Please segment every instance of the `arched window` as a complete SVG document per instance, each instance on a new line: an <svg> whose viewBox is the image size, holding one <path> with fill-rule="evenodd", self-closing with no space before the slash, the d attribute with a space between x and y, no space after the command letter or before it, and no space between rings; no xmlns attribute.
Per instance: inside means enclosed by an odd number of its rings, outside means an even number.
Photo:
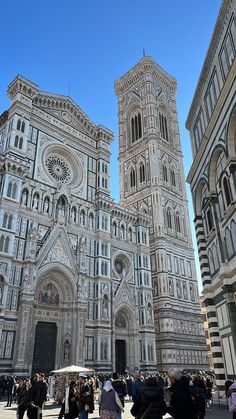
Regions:
<svg viewBox="0 0 236 419"><path fill-rule="evenodd" d="M120 230L120 235L121 239L125 239L125 228L123 224L122 223Z"/></svg>
<svg viewBox="0 0 236 419"><path fill-rule="evenodd" d="M213 228L213 221L211 212L211 208L208 208L207 212L206 210L206 215L208 227L208 230L210 233Z"/></svg>
<svg viewBox="0 0 236 419"><path fill-rule="evenodd" d="M23 137L20 137L19 142L19 149L22 149L23 147Z"/></svg>
<svg viewBox="0 0 236 419"><path fill-rule="evenodd" d="M167 227L170 229L172 229L172 222L171 211L169 208L167 211Z"/></svg>
<svg viewBox="0 0 236 419"><path fill-rule="evenodd" d="M159 117L160 133L161 137L167 141L169 140L168 133L167 117L164 114L160 113L159 112Z"/></svg>
<svg viewBox="0 0 236 419"><path fill-rule="evenodd" d="M18 148L19 141L19 137L17 134L15 137L14 143L14 147Z"/></svg>
<svg viewBox="0 0 236 419"><path fill-rule="evenodd" d="M130 186L131 188L135 187L136 184L135 173L134 169L132 168L130 172Z"/></svg>
<svg viewBox="0 0 236 419"><path fill-rule="evenodd" d="M21 121L22 120L18 119L17 124L17 130L20 131L21 127Z"/></svg>
<svg viewBox="0 0 236 419"><path fill-rule="evenodd" d="M227 255L228 259L231 258L234 253L233 244L232 240L231 233L228 227L227 227L225 231L225 243L227 251Z"/></svg>
<svg viewBox="0 0 236 419"><path fill-rule="evenodd" d="M8 184L7 192L7 196L13 199L16 199L17 185L17 183L15 182L13 183L11 179Z"/></svg>
<svg viewBox="0 0 236 419"><path fill-rule="evenodd" d="M226 206L227 208L231 203L231 194L230 190L229 181L227 177L225 176L223 179L222 185L223 187L224 194Z"/></svg>
<svg viewBox="0 0 236 419"><path fill-rule="evenodd" d="M231 226L231 234L233 238L235 238L236 236L236 224L234 220L232 220L231 223L230 228ZM234 240L233 241L234 252L236 252L236 241Z"/></svg>
<svg viewBox="0 0 236 419"><path fill-rule="evenodd" d="M167 167L164 163L163 166L163 180L166 182L168 182L168 176Z"/></svg>
<svg viewBox="0 0 236 419"><path fill-rule="evenodd" d="M25 129L25 122L23 121L21 125L21 132L24 133Z"/></svg>
<svg viewBox="0 0 236 419"><path fill-rule="evenodd" d="M180 217L178 213L177 213L175 217L176 231L179 233L181 233L180 221Z"/></svg>
<svg viewBox="0 0 236 419"><path fill-rule="evenodd" d="M129 227L129 240L131 243L133 239L132 236L132 229L133 228Z"/></svg>
<svg viewBox="0 0 236 419"><path fill-rule="evenodd" d="M217 248L215 244L213 244L212 250L213 260L215 271L218 270L220 265L219 266L219 261Z"/></svg>
<svg viewBox="0 0 236 419"><path fill-rule="evenodd" d="M112 224L113 230L113 234L116 238L117 234L117 226L116 222L113 222L113 226Z"/></svg>
<svg viewBox="0 0 236 419"><path fill-rule="evenodd" d="M10 240L8 236L5 238L4 252L7 253L8 253L9 249L9 244Z"/></svg>
<svg viewBox="0 0 236 419"><path fill-rule="evenodd" d="M143 163L141 163L139 167L139 175L140 183L143 183L145 180L145 168Z"/></svg>
<svg viewBox="0 0 236 419"><path fill-rule="evenodd" d="M4 213L3 222L3 228L11 229L12 228L12 224L13 218L12 214L10 214Z"/></svg>
<svg viewBox="0 0 236 419"><path fill-rule="evenodd" d="M0 238L0 251L7 253L8 253L9 249L9 244L10 240L8 236L6 238L3 234Z"/></svg>
<svg viewBox="0 0 236 419"><path fill-rule="evenodd" d="M171 185L175 187L176 186L176 182L175 173L174 169L172 169L170 174L171 176Z"/></svg>
<svg viewBox="0 0 236 419"><path fill-rule="evenodd" d="M141 114L139 113L134 115L133 115L131 119L131 142L133 143L142 137L142 131Z"/></svg>

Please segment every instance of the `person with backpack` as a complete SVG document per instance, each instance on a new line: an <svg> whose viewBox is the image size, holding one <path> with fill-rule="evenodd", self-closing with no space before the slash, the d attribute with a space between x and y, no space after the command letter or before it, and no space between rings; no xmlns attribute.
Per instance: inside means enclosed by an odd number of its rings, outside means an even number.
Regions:
<svg viewBox="0 0 236 419"><path fill-rule="evenodd" d="M144 384L140 389L137 394L135 401L130 411L132 415L136 417L136 419L161 419L166 414L167 410L167 406L164 400L164 397L162 384L156 376L152 376L147 378Z"/></svg>
<svg viewBox="0 0 236 419"><path fill-rule="evenodd" d="M234 383L232 384L231 384L227 392L228 404L229 410L232 414L233 412L233 419L236 419L236 384Z"/></svg>

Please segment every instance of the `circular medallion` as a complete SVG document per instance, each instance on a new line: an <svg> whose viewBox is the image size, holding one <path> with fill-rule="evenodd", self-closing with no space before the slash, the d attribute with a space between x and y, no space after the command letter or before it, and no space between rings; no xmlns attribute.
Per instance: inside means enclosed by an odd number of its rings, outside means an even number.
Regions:
<svg viewBox="0 0 236 419"><path fill-rule="evenodd" d="M51 177L58 182L65 183L69 182L71 179L71 170L69 165L62 157L55 155L50 155L45 162L48 172Z"/></svg>
<svg viewBox="0 0 236 419"><path fill-rule="evenodd" d="M132 272L132 265L130 257L126 254L122 252L118 252L114 255L113 260L113 268L116 275L120 280L125 279L123 278L127 279L131 276Z"/></svg>
<svg viewBox="0 0 236 419"><path fill-rule="evenodd" d="M62 112L61 117L62 115L62 118L64 121L69 123L69 121L70 123L72 119L68 112L64 112L66 111Z"/></svg>

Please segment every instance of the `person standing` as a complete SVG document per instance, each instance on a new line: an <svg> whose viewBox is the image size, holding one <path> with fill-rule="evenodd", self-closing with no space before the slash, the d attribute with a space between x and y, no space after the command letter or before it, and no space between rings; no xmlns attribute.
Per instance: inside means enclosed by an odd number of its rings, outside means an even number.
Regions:
<svg viewBox="0 0 236 419"><path fill-rule="evenodd" d="M139 390L144 384L144 377L142 375L138 374L135 376L135 380L132 385L132 401L135 402L136 398L137 395Z"/></svg>
<svg viewBox="0 0 236 419"><path fill-rule="evenodd" d="M119 376L117 372L113 372L111 381L114 389L117 393L119 397L123 407L124 407L125 403L125 397L127 394L127 386L125 380L120 377ZM121 419L121 412L118 416L118 419Z"/></svg>
<svg viewBox="0 0 236 419"><path fill-rule="evenodd" d="M42 418L42 412L43 406L46 400L47 394L47 384L45 380L45 376L44 373L39 373L37 377L37 383L36 381L32 389L32 404L37 407L39 415L38 414L39 418Z"/></svg>
<svg viewBox="0 0 236 419"><path fill-rule="evenodd" d="M108 380L105 384L99 396L98 401L99 405L100 417L102 419L117 419L121 412L125 411L124 410L123 406L117 393L114 389L110 380Z"/></svg>
<svg viewBox="0 0 236 419"><path fill-rule="evenodd" d="M233 412L233 419L236 419L236 384L234 383L232 383L227 390L226 395L228 403L229 410L232 414Z"/></svg>
<svg viewBox="0 0 236 419"><path fill-rule="evenodd" d="M88 413L92 413L94 409L94 403L92 391L91 387L87 380L88 376L84 373L80 373L79 376L79 392L78 396L79 414L80 419L88 419Z"/></svg>
<svg viewBox="0 0 236 419"><path fill-rule="evenodd" d="M30 379L26 378L23 378L20 382L17 390L16 401L18 408L17 407L18 415L18 419L23 419L25 412L27 409L31 400L31 384Z"/></svg>
<svg viewBox="0 0 236 419"><path fill-rule="evenodd" d="M168 403L168 407L167 411L172 415L174 419L198 419L190 392L189 379L185 376L184 376L180 370L173 370L175 369L169 371L169 376L171 381L171 385L169 389L170 395L170 400Z"/></svg>
<svg viewBox="0 0 236 419"><path fill-rule="evenodd" d="M6 389L7 401L7 405L4 407L10 407L12 403L13 395L13 391L15 383L15 379L14 381L13 377L8 376L6 382Z"/></svg>
<svg viewBox="0 0 236 419"><path fill-rule="evenodd" d="M154 376L147 378L145 384L141 387L136 396L134 404L131 409L131 414L138 419L142 418L143 419L162 419L163 415L165 415L167 411L167 407L164 398L163 388L158 381L158 378Z"/></svg>

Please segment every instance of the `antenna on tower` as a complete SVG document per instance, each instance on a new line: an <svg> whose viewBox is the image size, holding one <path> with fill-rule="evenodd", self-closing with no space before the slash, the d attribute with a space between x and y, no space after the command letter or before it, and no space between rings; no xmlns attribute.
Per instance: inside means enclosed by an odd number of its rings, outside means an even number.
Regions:
<svg viewBox="0 0 236 419"><path fill-rule="evenodd" d="M146 56L144 47L143 49L143 57L145 57Z"/></svg>

